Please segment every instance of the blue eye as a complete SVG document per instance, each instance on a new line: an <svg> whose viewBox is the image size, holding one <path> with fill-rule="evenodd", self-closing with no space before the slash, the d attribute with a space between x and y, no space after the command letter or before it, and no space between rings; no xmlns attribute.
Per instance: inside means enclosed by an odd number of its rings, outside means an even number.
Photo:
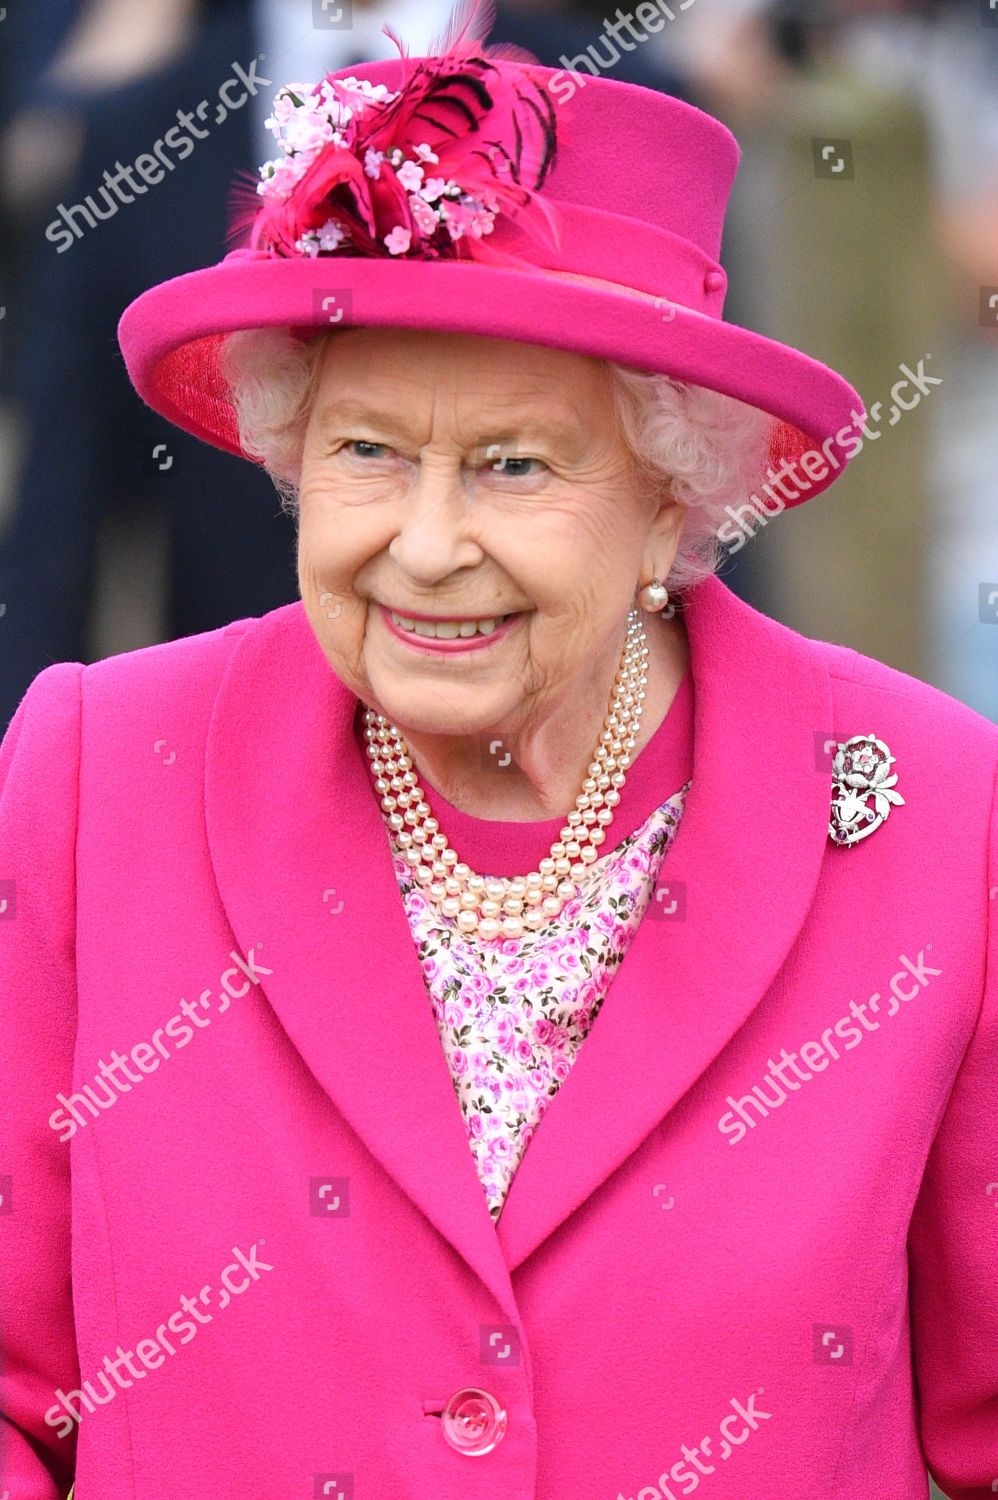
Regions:
<svg viewBox="0 0 998 1500"><path fill-rule="evenodd" d="M491 473L502 474L512 478L527 477L530 471L520 466L542 464L541 460L528 457L505 456L492 461L489 466Z"/></svg>
<svg viewBox="0 0 998 1500"><path fill-rule="evenodd" d="M349 440L346 446L354 451L358 457L378 457L387 451L387 445L363 440ZM377 450L374 454L369 450Z"/></svg>

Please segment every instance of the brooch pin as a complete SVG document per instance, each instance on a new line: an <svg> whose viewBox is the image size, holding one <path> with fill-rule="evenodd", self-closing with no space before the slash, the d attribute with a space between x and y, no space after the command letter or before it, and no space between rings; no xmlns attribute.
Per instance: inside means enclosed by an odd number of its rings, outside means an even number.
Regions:
<svg viewBox="0 0 998 1500"><path fill-rule="evenodd" d="M833 790L829 836L838 845L852 845L867 837L885 821L893 805L903 805L905 800L894 788L898 775L889 773L895 759L884 742L873 735L856 735L837 744L832 766Z"/></svg>

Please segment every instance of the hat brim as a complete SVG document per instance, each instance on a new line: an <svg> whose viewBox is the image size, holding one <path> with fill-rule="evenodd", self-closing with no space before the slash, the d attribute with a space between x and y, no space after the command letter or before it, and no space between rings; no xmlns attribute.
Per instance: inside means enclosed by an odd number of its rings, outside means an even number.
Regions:
<svg viewBox="0 0 998 1500"><path fill-rule="evenodd" d="M174 278L145 291L124 310L117 336L131 381L146 404L173 423L214 446L243 457L235 416L218 360L223 338L235 330L284 326L297 330L374 326L462 332L551 347L612 360L704 386L759 408L774 420L768 461L807 486L793 499L783 494L783 508L792 508L829 487L862 445L859 425L865 414L860 396L842 376L803 352L732 323L658 299L614 291L601 284L482 263L338 256L325 258L234 258Z"/></svg>

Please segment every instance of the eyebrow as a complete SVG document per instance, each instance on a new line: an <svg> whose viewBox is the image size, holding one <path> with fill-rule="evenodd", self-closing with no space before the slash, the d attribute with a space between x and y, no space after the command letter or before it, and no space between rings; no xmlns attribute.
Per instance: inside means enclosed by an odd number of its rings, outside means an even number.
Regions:
<svg viewBox="0 0 998 1500"><path fill-rule="evenodd" d="M567 414L540 425L527 416L521 421L514 415L482 432L474 441L473 446L479 448L498 443L509 443L515 436L522 443L541 443L566 439L577 443L585 434L583 423L574 421ZM371 426L396 437L406 437L396 411L347 398L330 400L318 410L316 417L317 425L324 427L340 422Z"/></svg>

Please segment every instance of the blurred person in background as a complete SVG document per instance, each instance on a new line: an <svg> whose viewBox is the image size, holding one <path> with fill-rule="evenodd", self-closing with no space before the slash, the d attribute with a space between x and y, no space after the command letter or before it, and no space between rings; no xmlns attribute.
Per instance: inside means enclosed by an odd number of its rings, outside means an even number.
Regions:
<svg viewBox="0 0 998 1500"><path fill-rule="evenodd" d="M734 0L721 11L702 8L664 38L715 110L747 140L746 164L732 199L733 251L740 268L746 321L763 322L847 370L881 420L831 504L795 513L784 527L763 527L746 550L747 596L798 628L808 625L929 679L998 721L998 592L988 605L998 574L998 436L995 423L996 337L984 289L998 278L998 31L977 3L869 4L851 0L780 5ZM922 377L923 400L900 413L889 396L903 364ZM855 289L846 306L814 289L845 284Z"/></svg>
<svg viewBox="0 0 998 1500"><path fill-rule="evenodd" d="M998 8L981 0L924 0L924 4L872 5L853 0L842 34L841 49L856 69L909 93L924 109L929 126L934 195L932 228L946 263L939 299L952 316L938 358L945 361L946 379L933 410L933 453L928 479L931 498L926 559L919 590L928 635L930 676L943 688L998 722Z"/></svg>
<svg viewBox="0 0 998 1500"><path fill-rule="evenodd" d="M2 149L4 198L9 215L25 223L12 275L5 345L6 461L0 468L0 598L5 605L0 642L0 723L7 723L29 680L48 662L62 658L88 659L150 641L212 629L221 621L264 611L294 595L293 537L262 476L166 427L136 404L113 345L113 329L120 310L146 282L216 258L223 248L225 190L238 170L268 155L272 85L262 86L218 123L192 121L193 150L158 182L91 229L78 213L85 232L61 254L44 235L60 204L70 208L98 192L104 171L132 162L202 100L214 101L236 62L252 74L309 77L389 54L386 21L402 31L414 53L426 49L451 15L453 0L395 0L328 7L314 0L156 0L139 8L127 0L47 0L34 11L17 11L22 63ZM494 39L522 43L548 63L588 42L590 29L567 5L527 6L521 2L499 6ZM684 93L680 76L643 53L624 56L617 71L623 79ZM221 575L213 565L224 540L231 562ZM217 507L203 508L200 498L208 488L221 496ZM60 338L38 337L39 326L60 330Z"/></svg>

